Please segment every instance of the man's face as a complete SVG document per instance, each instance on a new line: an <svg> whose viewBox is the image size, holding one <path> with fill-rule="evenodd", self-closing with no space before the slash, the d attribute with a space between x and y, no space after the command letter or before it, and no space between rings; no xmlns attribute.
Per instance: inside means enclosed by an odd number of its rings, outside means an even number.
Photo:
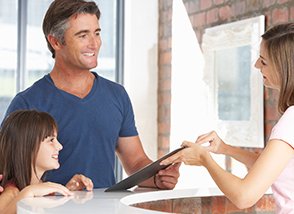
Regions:
<svg viewBox="0 0 294 214"><path fill-rule="evenodd" d="M65 44L61 45L61 47L56 52L56 57L57 63L61 63L62 65L70 68L73 70L89 70L97 66L97 59L101 45L100 28L99 21L95 15L89 14L79 14L79 15L71 17L69 21L69 26L64 35Z"/></svg>

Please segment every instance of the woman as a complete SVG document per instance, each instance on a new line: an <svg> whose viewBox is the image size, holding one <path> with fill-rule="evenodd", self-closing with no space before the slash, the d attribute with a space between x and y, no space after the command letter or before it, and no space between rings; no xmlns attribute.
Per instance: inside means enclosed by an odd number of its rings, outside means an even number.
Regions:
<svg viewBox="0 0 294 214"><path fill-rule="evenodd" d="M66 187L57 183L47 182L42 183L42 179L46 171L59 168L58 156L62 146L57 139L57 126L54 120L48 113L31 110L17 111L8 116L3 123L0 130L0 173L3 174L1 185L5 189L0 196L0 213L16 213L16 204L20 199L28 197L42 196L57 192L65 196L73 195L69 190L81 190L85 188L88 190L93 190L93 184L91 180L82 175L76 175L67 183Z"/></svg>
<svg viewBox="0 0 294 214"><path fill-rule="evenodd" d="M287 23L275 26L262 35L262 40L260 46L260 56L255 65L261 72L263 76L265 86L271 88L279 90L279 110L283 115L272 130L269 140L263 152L259 155L225 144L215 131L199 136L195 143L185 142L181 146L188 147L162 162L162 164L166 164L180 162L190 165L204 166L208 171L222 192L239 208L247 208L252 206L260 199L271 185L273 193L277 206L277 213L284 213L294 212L294 136L293 132L294 114L294 23ZM245 164L249 169L248 173L243 179L239 178L224 170L213 160L209 152L227 155ZM206 142L211 143L207 148L200 145Z"/></svg>

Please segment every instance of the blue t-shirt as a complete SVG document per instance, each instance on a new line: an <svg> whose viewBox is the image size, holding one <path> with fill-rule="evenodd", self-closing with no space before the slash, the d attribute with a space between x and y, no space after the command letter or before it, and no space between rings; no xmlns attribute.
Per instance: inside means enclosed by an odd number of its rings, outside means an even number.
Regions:
<svg viewBox="0 0 294 214"><path fill-rule="evenodd" d="M132 106L129 98L123 86L103 78L94 73L95 79L92 89L89 94L84 98L80 98L59 89L55 86L49 74L46 75L27 89L17 94L8 108L6 115L16 110L25 109L33 109L50 113L56 121L58 126L58 140L64 146L59 154L60 169L52 170L46 173L46 180L63 184L65 185L74 174L83 174L92 179L95 188L102 188L110 186L115 183L114 172L115 149L116 149L118 138L138 135L135 125Z"/></svg>

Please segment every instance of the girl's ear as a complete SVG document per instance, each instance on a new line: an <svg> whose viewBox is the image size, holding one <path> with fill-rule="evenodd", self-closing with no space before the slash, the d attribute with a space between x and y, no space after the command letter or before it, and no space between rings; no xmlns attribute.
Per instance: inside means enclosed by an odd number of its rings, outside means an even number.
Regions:
<svg viewBox="0 0 294 214"><path fill-rule="evenodd" d="M58 40L57 38L50 34L47 36L48 43L49 42L55 51L61 48L61 44Z"/></svg>

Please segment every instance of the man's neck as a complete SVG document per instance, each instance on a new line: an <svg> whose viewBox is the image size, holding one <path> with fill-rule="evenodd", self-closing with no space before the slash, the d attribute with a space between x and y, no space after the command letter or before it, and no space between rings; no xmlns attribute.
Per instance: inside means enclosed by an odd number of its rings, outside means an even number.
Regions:
<svg viewBox="0 0 294 214"><path fill-rule="evenodd" d="M51 71L50 75L56 87L66 92L74 95L78 97L83 98L88 95L88 94L91 90L94 82L94 76L91 72L87 70L81 71L71 71L67 72L67 71L56 68L55 68Z"/></svg>

